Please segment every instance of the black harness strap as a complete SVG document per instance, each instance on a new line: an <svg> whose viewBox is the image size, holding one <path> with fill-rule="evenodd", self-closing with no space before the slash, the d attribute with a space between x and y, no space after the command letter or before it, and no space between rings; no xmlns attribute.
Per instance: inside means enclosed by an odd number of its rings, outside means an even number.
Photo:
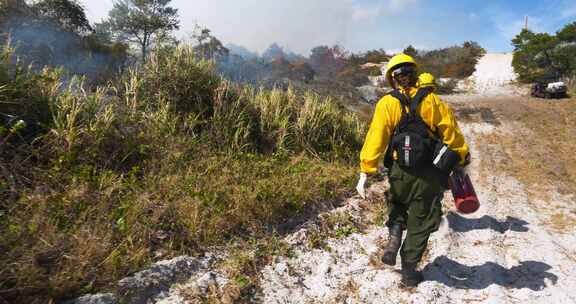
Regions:
<svg viewBox="0 0 576 304"><path fill-rule="evenodd" d="M402 93L397 89L393 90L390 94L391 95L400 101L403 114L405 114L405 107L411 108L410 107L410 103L407 96Z"/></svg>
<svg viewBox="0 0 576 304"><path fill-rule="evenodd" d="M391 95L400 101L402 110L402 116L409 114L412 118L416 118L418 114L417 114L416 110L420 103L433 91L429 88L419 88L415 96L410 101L409 97L402 93L397 88L389 93ZM424 124L432 134L436 135L437 134L430 129L432 128L425 123ZM405 108L409 108L409 112L407 114ZM396 129L399 127L398 125Z"/></svg>
<svg viewBox="0 0 576 304"><path fill-rule="evenodd" d="M391 95L400 101L401 105L403 105L402 109L403 113L406 113L404 107L411 109L409 113L413 115L416 114L416 110L419 105L425 98L427 96L433 91L428 88L419 88L415 96L411 99L407 96L396 89L389 93Z"/></svg>
<svg viewBox="0 0 576 304"><path fill-rule="evenodd" d="M424 98L430 94L432 90L428 88L420 88L412 100L410 104L410 110L412 114L415 114L418 106L424 99Z"/></svg>

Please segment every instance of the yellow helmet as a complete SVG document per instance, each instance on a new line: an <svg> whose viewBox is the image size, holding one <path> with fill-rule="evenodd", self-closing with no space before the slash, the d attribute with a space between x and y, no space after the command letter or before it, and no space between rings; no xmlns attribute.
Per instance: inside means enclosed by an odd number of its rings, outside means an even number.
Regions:
<svg viewBox="0 0 576 304"><path fill-rule="evenodd" d="M417 67L417 65L414 59L410 56L403 53L401 53L396 55L391 58L387 65L386 78L391 86L394 88L395 86L393 81L392 80L392 76L391 74L394 69L398 66L404 64L412 64Z"/></svg>
<svg viewBox="0 0 576 304"><path fill-rule="evenodd" d="M436 88L436 86L435 79L433 75L429 73L423 73L419 75L418 80L418 86L421 87L431 87Z"/></svg>

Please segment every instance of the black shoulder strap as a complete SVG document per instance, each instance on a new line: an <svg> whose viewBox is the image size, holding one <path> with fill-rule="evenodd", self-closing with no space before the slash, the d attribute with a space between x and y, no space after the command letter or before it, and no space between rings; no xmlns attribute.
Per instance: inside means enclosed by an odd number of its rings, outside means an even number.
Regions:
<svg viewBox="0 0 576 304"><path fill-rule="evenodd" d="M425 87L427 88L419 88L415 96L409 102L407 96L403 94L398 90L396 89L389 94L401 101L401 105L403 116L409 113L409 117L414 118L420 117L416 111L416 110L420 103L432 92L431 88ZM439 138L437 134L420 118L422 122L430 132ZM405 106L410 109L410 112L408 113L405 112ZM398 125L394 133L397 133Z"/></svg>
<svg viewBox="0 0 576 304"><path fill-rule="evenodd" d="M430 88L419 88L415 96L409 101L409 97L402 93L398 89L392 90L389 94L398 99L402 105L409 108L411 115L417 115L416 110L419 105L432 91ZM403 113L405 112L403 106L402 108Z"/></svg>
<svg viewBox="0 0 576 304"><path fill-rule="evenodd" d="M400 101L403 114L404 112L405 114L405 107L411 108L410 107L410 102L408 101L408 97L402 93L397 89L396 89L388 93Z"/></svg>
<svg viewBox="0 0 576 304"><path fill-rule="evenodd" d="M423 88L419 88L418 91L414 97L411 104L411 113L413 113L413 115L417 115L416 110L418 106L429 94L433 92L433 88L431 87L425 87ZM437 132L432 131L431 127L422 120L422 121L427 128L430 132L432 134L438 138L442 138L437 134Z"/></svg>
<svg viewBox="0 0 576 304"><path fill-rule="evenodd" d="M419 104L430 94L432 90L429 88L419 88L416 94L412 100L410 104L410 111L413 115L416 114L416 110Z"/></svg>

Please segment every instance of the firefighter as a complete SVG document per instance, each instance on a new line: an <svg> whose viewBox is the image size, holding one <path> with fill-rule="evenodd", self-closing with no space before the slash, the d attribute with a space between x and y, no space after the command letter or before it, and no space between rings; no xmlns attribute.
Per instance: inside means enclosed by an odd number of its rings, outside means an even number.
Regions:
<svg viewBox="0 0 576 304"><path fill-rule="evenodd" d="M435 79L433 75L429 73L423 73L418 76L418 81L417 86L421 88L429 87L430 88L434 91L436 90L437 86Z"/></svg>
<svg viewBox="0 0 576 304"><path fill-rule="evenodd" d="M375 112L360 155L360 178L357 185L357 191L365 199L365 184L369 175L377 172L379 160L384 156L384 164L388 169L388 175L390 186L390 213L386 224L389 230L389 236L382 259L384 264L395 265L398 252L400 250L403 284L410 287L417 286L423 279L422 273L416 270L426 248L430 234L438 230L441 219L441 203L450 169L437 167L437 161L451 153L456 162L451 165L466 165L469 160L468 147L451 109L428 88L418 88L417 65L413 58L404 54L399 54L391 58L387 66L386 79L395 91L382 97L376 106ZM436 142L447 147L441 154L435 155L438 150L431 146L431 142ZM403 230L406 230L406 236L402 244Z"/></svg>

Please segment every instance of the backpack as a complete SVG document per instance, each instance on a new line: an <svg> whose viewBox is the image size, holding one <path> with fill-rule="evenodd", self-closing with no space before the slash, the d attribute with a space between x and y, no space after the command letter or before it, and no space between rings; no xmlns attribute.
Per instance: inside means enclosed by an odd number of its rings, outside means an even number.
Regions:
<svg viewBox="0 0 576 304"><path fill-rule="evenodd" d="M402 110L402 116L398 124L395 129L388 146L384 161L385 167L391 168L393 161L397 161L400 166L406 168L420 168L432 165L435 150L439 140L430 135L431 131L429 127L416 112L417 106L433 91L429 88L419 88L414 98L410 101L408 96L404 95L397 89L389 93L400 101ZM410 109L406 113L406 107Z"/></svg>

